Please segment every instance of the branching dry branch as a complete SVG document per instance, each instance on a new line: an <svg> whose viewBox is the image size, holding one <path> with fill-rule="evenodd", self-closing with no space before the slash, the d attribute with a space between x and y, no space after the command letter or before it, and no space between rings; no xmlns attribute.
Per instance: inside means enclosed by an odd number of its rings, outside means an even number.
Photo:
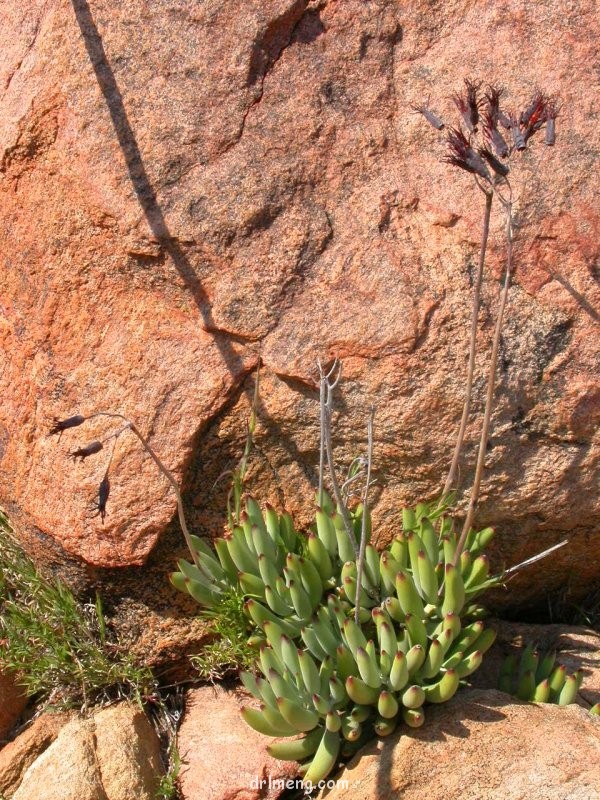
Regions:
<svg viewBox="0 0 600 800"><path fill-rule="evenodd" d="M365 552L367 543L368 498L371 480L372 457L373 451L373 429L375 409L371 408L370 414L368 420L368 444L367 455L366 478L363 495L362 503L363 507L362 512L361 537L358 562L357 567L357 594L355 610L355 621L358 626L359 622L360 602L360 596L362 589L362 578L364 567Z"/></svg>
<svg viewBox="0 0 600 800"><path fill-rule="evenodd" d="M323 493L322 479L323 471L323 449L325 450L333 493L348 536L357 557L359 553L359 548L347 508L344 503L334 464L331 428L331 419L333 407L333 393L341 378L342 367L340 362L336 358L334 364L326 374L320 361L318 363L320 378L321 442L319 490L320 505L322 505ZM337 369L337 376L332 379Z"/></svg>
<svg viewBox="0 0 600 800"><path fill-rule="evenodd" d="M137 437L145 451L149 454L162 474L168 481L173 489L176 496L179 520L185 540L195 565L200 570L210 579L213 580L204 570L195 551L185 517L182 496L177 481L172 473L164 464L134 423L121 414L110 412L98 411L86 417L86 421L99 417L103 417L122 420L125 424L118 430L106 437L103 441L114 440L113 447L105 475L107 477L114 451L114 447L119 436L127 430L131 431Z"/></svg>

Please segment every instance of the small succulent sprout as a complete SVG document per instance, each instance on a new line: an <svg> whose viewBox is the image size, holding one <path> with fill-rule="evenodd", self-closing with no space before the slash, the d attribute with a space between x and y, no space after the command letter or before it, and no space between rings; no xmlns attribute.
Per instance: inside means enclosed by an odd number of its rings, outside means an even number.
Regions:
<svg viewBox="0 0 600 800"><path fill-rule="evenodd" d="M381 737L384 737L392 734L396 728L397 724L397 717L391 719L387 719L383 717L378 717L373 724L373 727L377 735Z"/></svg>
<svg viewBox="0 0 600 800"><path fill-rule="evenodd" d="M422 708L413 709L404 707L402 710L402 717L404 721L409 727L416 728L420 727L424 724L425 718L424 713Z"/></svg>
<svg viewBox="0 0 600 800"><path fill-rule="evenodd" d="M59 438L66 429L79 426L85 422L87 418L82 415L76 415L62 420L54 419L54 423L48 435L52 435L59 434Z"/></svg>
<svg viewBox="0 0 600 800"><path fill-rule="evenodd" d="M590 708L590 714L600 717L600 701Z"/></svg>
<svg viewBox="0 0 600 800"><path fill-rule="evenodd" d="M404 707L414 709L421 707L425 699L425 694L423 688L418 685L412 685L403 692L402 697L402 703Z"/></svg>
<svg viewBox="0 0 600 800"><path fill-rule="evenodd" d="M459 687L460 677L455 669L448 669L436 683L423 687L426 701L430 703L441 703L446 702L453 697Z"/></svg>
<svg viewBox="0 0 600 800"><path fill-rule="evenodd" d="M341 719L338 713L334 711L329 711L326 715L325 721L326 727L328 731L337 732L341 729Z"/></svg>
<svg viewBox="0 0 600 800"><path fill-rule="evenodd" d="M377 707L378 712L380 716L386 719L393 719L398 716L399 708L399 704L393 693L386 690L382 690L379 696Z"/></svg>
<svg viewBox="0 0 600 800"><path fill-rule="evenodd" d="M518 682L516 696L521 700L526 701L532 698L536 690L535 677L535 673L531 670L526 670L521 676Z"/></svg>
<svg viewBox="0 0 600 800"><path fill-rule="evenodd" d="M564 685L567 675L567 670L566 666L559 664L553 670L549 678L551 693L551 701L555 701Z"/></svg>
<svg viewBox="0 0 600 800"><path fill-rule="evenodd" d="M322 728L317 728L306 734L303 738L290 740L277 741L267 746L267 750L272 757L280 760L301 762L313 755L316 751L322 739L323 733Z"/></svg>
<svg viewBox="0 0 600 800"><path fill-rule="evenodd" d="M431 126L438 130L444 129L445 123L436 115L424 105L419 106L412 106L413 111L422 115L427 121Z"/></svg>
<svg viewBox="0 0 600 800"><path fill-rule="evenodd" d="M94 441L89 444L83 447L77 449L69 453L70 457L72 457L74 461L78 458L82 461L92 455L96 454L102 450L103 446L102 442L98 441Z"/></svg>
<svg viewBox="0 0 600 800"><path fill-rule="evenodd" d="M415 511L409 508L402 508L402 524L404 531L408 531L416 529L417 525L417 521Z"/></svg>
<svg viewBox="0 0 600 800"><path fill-rule="evenodd" d="M360 737L362 733L362 727L359 721L349 718L342 718L342 725L341 727L343 736L346 741L351 742L357 741Z"/></svg>
<svg viewBox="0 0 600 800"><path fill-rule="evenodd" d="M579 686L578 673L574 673L565 677L565 682L557 699L557 704L561 706L568 705L575 703Z"/></svg>
<svg viewBox="0 0 600 800"><path fill-rule="evenodd" d="M532 699L534 702L538 702L547 703L550 697L550 688L549 681L547 678L538 683L534 690Z"/></svg>
<svg viewBox="0 0 600 800"><path fill-rule="evenodd" d="M448 149L448 154L443 161L473 174L475 174L487 181L491 182L491 177L488 169L483 159L470 144L466 136L460 129L453 128L449 130L447 139Z"/></svg>
<svg viewBox="0 0 600 800"><path fill-rule="evenodd" d="M507 693L515 695L521 700L566 705L574 703L583 678L581 670L568 675L566 666L555 663L556 654L552 652L543 654L537 651L534 645L530 644L522 652L519 659L513 652L504 660L501 670L498 688Z"/></svg>

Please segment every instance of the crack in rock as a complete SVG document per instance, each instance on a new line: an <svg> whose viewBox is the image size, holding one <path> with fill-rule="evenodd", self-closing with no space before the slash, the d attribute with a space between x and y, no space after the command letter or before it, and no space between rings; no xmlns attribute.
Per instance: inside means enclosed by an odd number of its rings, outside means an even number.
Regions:
<svg viewBox="0 0 600 800"><path fill-rule="evenodd" d="M226 153L237 145L243 136L248 117L252 109L262 101L264 89L264 82L293 40L297 28L306 13L310 0L295 0L287 10L268 24L260 36L258 36L253 45L248 74L247 85L251 87L258 84L257 92L244 112L241 121L238 135L221 153Z"/></svg>

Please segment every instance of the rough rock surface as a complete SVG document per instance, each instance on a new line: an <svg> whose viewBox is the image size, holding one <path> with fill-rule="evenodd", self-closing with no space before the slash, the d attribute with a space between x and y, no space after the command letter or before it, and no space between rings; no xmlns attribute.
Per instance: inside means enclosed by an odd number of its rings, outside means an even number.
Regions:
<svg viewBox="0 0 600 800"><path fill-rule="evenodd" d="M125 703L98 711L89 719L75 719L63 727L54 741L26 770L18 787L12 796L16 800L130 800L154 800L161 770L159 741L149 721L135 705Z"/></svg>
<svg viewBox="0 0 600 800"><path fill-rule="evenodd" d="M17 721L27 702L26 696L20 687L16 684L14 679L9 675L0 671L0 745L1 747L2 741L10 731Z"/></svg>
<svg viewBox="0 0 600 800"><path fill-rule="evenodd" d="M133 797L142 799L154 800L158 777L162 772L159 740L149 720L139 708L133 705L122 703L105 709L94 715L94 730L96 757L98 761L104 790L109 800L128 800Z"/></svg>
<svg viewBox="0 0 600 800"><path fill-rule="evenodd" d="M469 177L441 163L441 139L410 107L427 101L447 119L453 113L449 95L468 76L505 83L513 106L524 105L535 84L562 96L558 143L553 149L535 143L512 180L519 227L492 435L478 521L499 527L498 558L512 563L568 534L572 542L548 563L517 579L499 605L544 602L544 591L565 586L582 595L597 581L598 513L598 353L599 291L594 270L599 238L594 161L600 136L593 112L593 62L599 25L592 0L527 2L355 0L249 0L243 4L218 0L135 0L122 6L103 0L35 0L23 5L3 0L0 34L0 209L0 370L5 388L0 413L0 494L29 550L41 559L109 567L142 565L175 511L174 495L129 433L119 438L112 463L111 492L105 523L89 511L110 453L74 465L67 453L115 428L101 419L51 440L46 434L53 418L105 409L131 416L185 486L197 531L214 533L222 523L225 486L212 484L241 455L251 382L245 378L261 357L264 365L253 489L307 519L315 480L318 434L314 360L342 356L346 365L339 405L346 413L335 430L343 465L364 447L366 408L377 404L375 462L381 487L374 519L381 542L395 531L400 506L440 491L462 407L471 281L476 257L483 200ZM503 253L501 214L495 211L480 328L477 392L461 476L463 488L470 483Z"/></svg>
<svg viewBox="0 0 600 800"><path fill-rule="evenodd" d="M43 713L38 717L23 731L19 735L0 750L0 795L8 798L12 797L22 780L25 772L31 765L48 747L56 738L60 730L70 720L70 715L61 713Z"/></svg>
<svg viewBox="0 0 600 800"><path fill-rule="evenodd" d="M268 755L265 748L271 739L256 732L245 724L240 715L240 706L254 702L243 690L229 692L221 687L204 687L188 691L186 698L186 712L179 730L177 743L183 766L180 773L179 784L184 800L259 800L273 800L281 794L282 784L277 781L293 780L297 764L278 761Z"/></svg>
<svg viewBox="0 0 600 800"><path fill-rule="evenodd" d="M563 708L553 705L510 703L502 692L473 690L460 695L442 706L428 708L425 726L407 735L395 734L364 749L337 777L339 781L347 781L347 787L340 784L325 795L329 800L389 800L400 797L404 800L535 800L598 800L600 793L600 721L576 705Z"/></svg>

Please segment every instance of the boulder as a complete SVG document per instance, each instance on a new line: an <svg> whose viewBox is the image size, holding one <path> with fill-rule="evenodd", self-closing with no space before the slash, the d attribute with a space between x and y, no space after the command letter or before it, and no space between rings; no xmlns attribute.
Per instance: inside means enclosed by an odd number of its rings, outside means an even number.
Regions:
<svg viewBox="0 0 600 800"><path fill-rule="evenodd" d="M18 787L12 796L14 800L90 800L109 800L103 789L101 777L94 750L94 726L91 720L74 720L62 729L55 740L26 770Z"/></svg>
<svg viewBox="0 0 600 800"><path fill-rule="evenodd" d="M99 710L87 719L74 719L62 728L52 743L25 769L17 789L12 795L13 800L112 800L154 800L162 770L158 738L152 726L141 710L133 704L123 703L118 705Z"/></svg>
<svg viewBox="0 0 600 800"><path fill-rule="evenodd" d="M144 713L136 705L121 703L97 712L93 717L94 725L95 750L101 776L103 788L108 800L154 800L160 777L163 771L160 753L160 742L152 725Z"/></svg>
<svg viewBox="0 0 600 800"><path fill-rule="evenodd" d="M240 706L255 702L244 690L229 691L220 686L207 686L189 691L186 696L186 710L177 738L177 744L182 763L179 784L183 800L260 800L274 800L282 794L284 789L296 786L295 777L298 765L293 762L277 761L268 755L266 747L272 739L256 732L245 724L240 714Z"/></svg>
<svg viewBox="0 0 600 800"><path fill-rule="evenodd" d="M46 712L37 717L12 741L0 750L0 797L11 798L21 782L25 772L31 765L48 747L56 738L59 732L69 720L71 715L64 713L50 713Z"/></svg>
<svg viewBox="0 0 600 800"><path fill-rule="evenodd" d="M519 160L512 177L518 227L514 272L498 373L498 393L477 522L497 525L496 559L509 565L569 535L570 545L514 581L497 607L544 604L546 593L568 585L575 597L588 593L600 577L596 548L600 397L597 382L599 288L593 274L599 242L594 162L600 135L590 100L589 66L595 56L598 23L593 0L512 3L375 0L248 0L244 3L180 0L150 4L135 0L123 6L101 0L32 0L26 5L6 1L0 40L0 155L0 361L4 390L0 414L0 496L30 553L75 578L112 580L116 597L125 578L146 562L176 510L173 492L129 431L119 436L111 463L111 490L104 521L93 504L112 453L112 441L97 455L75 464L68 454L119 429L121 421L98 418L57 438L47 436L54 419L109 410L133 419L184 488L194 530L210 535L222 531L226 485L214 481L240 459L252 387L249 375L263 361L259 422L250 488L259 496L288 506L302 524L310 519L318 458L317 358L345 360L335 437L341 470L365 448L366 410L376 404L377 542L386 542L397 528L400 506L439 494L448 467L462 406L473 271L476 264L483 200L471 177L443 163L444 139L412 110L426 102L448 122L457 120L450 96L466 77L504 84L508 107L524 107L536 85L561 98L556 147L537 141ZM480 326L475 395L461 470L461 488L470 487L504 252L502 213L494 209ZM137 580L139 591L151 605L157 584Z"/></svg>
<svg viewBox="0 0 600 800"><path fill-rule="evenodd" d="M524 797L533 800L595 800L600 797L600 721L578 706L561 707L545 704L528 704L510 700L506 694L494 691L471 690L458 695L446 704L427 708L425 726L409 733L404 730L363 749L333 780L334 788L318 796L330 800L389 800L400 797L404 800L519 800Z"/></svg>

